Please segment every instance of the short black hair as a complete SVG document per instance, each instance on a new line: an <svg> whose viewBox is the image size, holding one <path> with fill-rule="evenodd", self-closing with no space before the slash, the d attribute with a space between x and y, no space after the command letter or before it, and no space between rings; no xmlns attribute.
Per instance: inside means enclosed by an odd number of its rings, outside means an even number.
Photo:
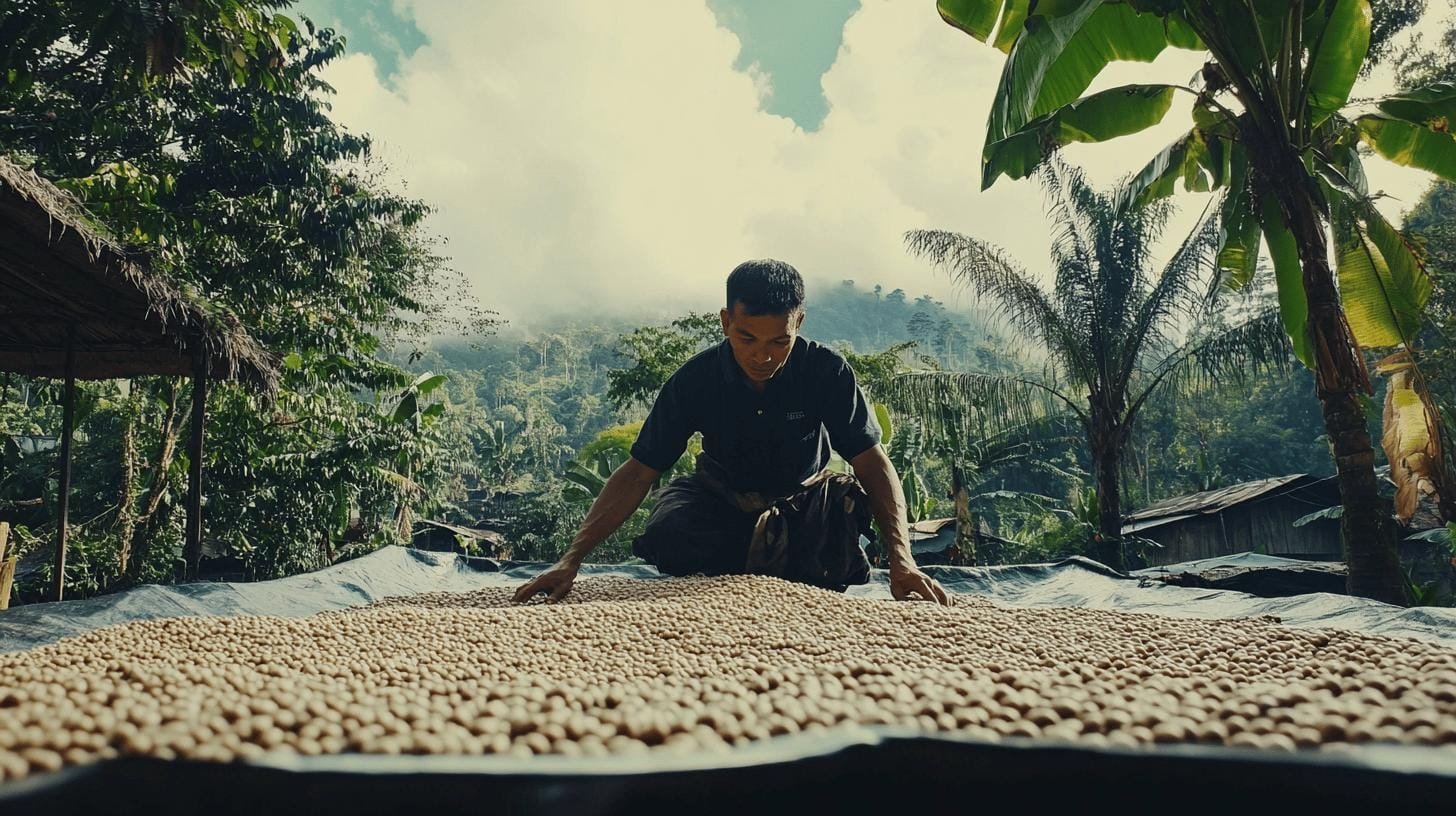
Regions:
<svg viewBox="0 0 1456 816"><path fill-rule="evenodd" d="M727 280L727 308L732 311L735 303L742 301L745 313L751 316L770 314L787 314L804 307L804 283L800 274L791 264L773 259L749 260L737 266L730 274Z"/></svg>

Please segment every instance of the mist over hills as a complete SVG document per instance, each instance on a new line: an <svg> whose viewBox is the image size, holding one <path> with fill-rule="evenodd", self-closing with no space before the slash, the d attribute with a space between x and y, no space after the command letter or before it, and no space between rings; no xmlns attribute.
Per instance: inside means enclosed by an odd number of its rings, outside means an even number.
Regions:
<svg viewBox="0 0 1456 816"><path fill-rule="evenodd" d="M916 342L916 354L933 358L939 368L980 370L991 366L991 356L1011 356L1012 349L990 311L963 303L947 302L927 293L914 294L902 288L890 288L874 281L848 278L838 280L806 279L806 315L802 333L807 338L832 347L847 347L861 353L880 351L898 344ZM453 358L466 345L487 346L528 342L535 336L587 331L616 336L642 326L663 325L690 313L715 313L720 306L717 302L657 301L644 297L640 309L563 312L501 322L493 335L467 343L460 337L441 337L432 344L434 350Z"/></svg>

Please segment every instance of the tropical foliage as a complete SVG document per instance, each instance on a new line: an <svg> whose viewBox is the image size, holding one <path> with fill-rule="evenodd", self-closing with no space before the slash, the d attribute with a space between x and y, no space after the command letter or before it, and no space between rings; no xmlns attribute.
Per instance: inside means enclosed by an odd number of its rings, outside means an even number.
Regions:
<svg viewBox="0 0 1456 816"><path fill-rule="evenodd" d="M321 73L344 53L341 39L270 0L202 0L186 3L15 0L0 10L0 151L78 195L105 228L194 296L236 317L283 359L282 389L270 404L228 385L208 394L206 555L211 577L266 578L304 571L407 540L421 517L501 530L515 559L554 560L569 543L592 498L626 455L655 392L682 361L719 339L717 317L658 302L623 318L592 314L506 327L474 302L428 230L430 207L391 188L367 138L335 124ZM982 310L875 283L873 271L848 269L809 285L806 336L842 351L875 404L915 518L957 517L963 555L988 564L1108 553L1106 500L1130 506L1245 479L1331 467L1310 374L1243 380L1240 374L1287 357L1280 316L1319 311L1291 276L1286 211L1245 128L1266 137L1238 79L1215 58L1198 87L1151 87L1078 100L1109 56L1142 58L1170 45L1204 47L1197 23L1178 3L941 3L946 15L981 13L988 38L1013 54L993 124L1006 132L987 152L991 172L1037 175L1053 186L1054 270L1065 285L1049 293L988 244L948 233L915 233L910 245L1012 319L1006 326ZM1340 294L1389 290L1387 311L1349 309L1356 340L1400 335L1384 367L1412 364L1389 404L1415 418L1413 396L1456 406L1451 226L1456 220L1450 185L1435 188L1410 215L1411 233L1392 236L1359 200L1358 143L1417 164L1440 164L1439 119L1450 100L1430 83L1456 78L1439 48L1398 53L1412 87L1358 116L1335 111L1295 133L1319 223L1341 228ZM178 575L191 384L172 376L84 384L79 390L67 595L75 597ZM18 601L38 599L56 518L58 383L0 373L0 510L25 561ZM1177 93L1196 99L1194 130L1115 200L1044 160L1048 145L1130 133ZM1341 96L1326 79L1352 59L1361 26L1340 2L1302 5L1329 15L1323 42L1352 44L1327 54L1309 14L1272 77L1304 76L1322 106ZM1147 249L1168 211L1164 196L1179 185L1226 190L1216 215L1156 274ZM1413 419L1391 443L1393 465L1417 475L1433 451ZM1418 11L1416 0L1377 6L1369 32L1372 54ZM592 559L624 560L651 507L650 500ZM1417 276L1396 249L1423 248L1433 294L1397 297ZM1261 240L1276 249L1277 289L1254 260ZM1249 279L1241 295L1220 292L1215 282ZM695 443L666 479L692 467Z"/></svg>
<svg viewBox="0 0 1456 816"><path fill-rule="evenodd" d="M1157 201L1120 209L1111 195L1094 191L1077 171L1055 161L1043 164L1038 176L1049 193L1054 284L1049 292L991 243L940 230L911 232L906 238L911 252L940 267L978 296L999 306L1016 332L1046 351L1045 369L1039 374L1008 375L921 373L897 377L895 402L912 410L931 411L935 429L966 451L988 432L1035 422L1065 411L1077 419L1090 454L1097 487L1099 519L1094 553L1106 564L1122 569L1120 470L1125 447L1141 410L1157 394L1191 388L1195 383L1233 379L1251 371L1276 368L1284 362L1287 345L1273 311L1257 313L1236 324L1209 329L1202 323L1216 314L1217 279L1211 273L1218 231L1207 224L1189 238L1160 272L1152 271L1151 248L1166 221L1171 205ZM951 423L930 406L955 406ZM1183 327L1190 319L1196 328L1186 337Z"/></svg>
<svg viewBox="0 0 1456 816"><path fill-rule="evenodd" d="M1439 83L1376 100L1364 111L1347 109L1350 93L1369 56L1372 37L1387 37L1409 17L1407 8L1383 9L1382 26L1375 26L1369 0L1282 0L1257 4L1225 0L1092 0L1032 5L1021 0L940 0L939 11L947 22L1008 52L989 123L983 155L983 188L1002 176L1025 177L1061 144L1102 141L1146 129L1162 121L1180 92L1193 96L1192 129L1152 159L1125 189L1122 204L1128 207L1168 196L1179 186L1192 191L1222 190L1217 247L1218 267L1232 285L1245 285L1253 273L1261 239L1277 272L1281 316L1297 357L1313 369L1338 468L1353 593L1397 601L1403 596L1398 560L1375 480L1374 458L1359 398L1373 391L1361 349L1399 346L1415 366L1414 338L1431 288L1418 253L1370 202L1358 146L1364 145L1392 161L1456 180L1456 140L1448 126L1456 88ZM1209 59L1195 84L1142 84L1082 95L1113 60L1150 61L1170 47L1205 51ZM1330 268L1326 227L1333 229L1336 270Z"/></svg>
<svg viewBox="0 0 1456 816"><path fill-rule="evenodd" d="M646 326L637 329L621 337L623 352L631 359L632 367L610 371L608 375L608 398L616 407L625 408L635 404L650 405L668 378L694 354L722 339L722 328L717 314L691 313L674 321L668 327Z"/></svg>
<svg viewBox="0 0 1456 816"><path fill-rule="evenodd" d="M281 393L269 406L233 387L214 388L208 399L208 547L250 576L271 577L319 566L407 533L411 515L446 503L469 465L447 455L464 430L442 414L443 378L420 378L385 359L392 346L404 345L420 326L451 293L452 280L423 226L429 208L380 184L368 140L331 122L321 70L343 53L334 34L276 13L277 3L219 1L187 4L64 2L11 4L0 17L7 51L0 79L0 152L29 165L79 196L104 227L145 256L149 265L216 309L230 311L285 361ZM175 571L185 457L179 444L189 420L191 385L170 376L85 385L82 404L91 407L78 427L77 471L108 485L77 484L74 582L81 588L171 576ZM44 383L6 378L5 436L30 465L0 473L16 521L39 547L54 516L54 456L37 457L59 429L53 395ZM466 311L471 331L489 330L489 315Z"/></svg>
<svg viewBox="0 0 1456 816"><path fill-rule="evenodd" d="M1456 472L1456 383L1456 183L1438 179L1415 206L1406 213L1405 225L1408 232L1422 248L1433 283L1432 294L1427 303L1424 328L1415 344L1421 351L1421 371L1425 376L1430 395L1441 414L1439 442L1446 458L1446 474ZM1456 23L1450 23L1432 45L1418 38L1396 60L1396 74L1407 89L1429 86L1439 82L1456 83ZM1456 519L1456 491L1448 491L1439 497L1442 517L1448 520Z"/></svg>

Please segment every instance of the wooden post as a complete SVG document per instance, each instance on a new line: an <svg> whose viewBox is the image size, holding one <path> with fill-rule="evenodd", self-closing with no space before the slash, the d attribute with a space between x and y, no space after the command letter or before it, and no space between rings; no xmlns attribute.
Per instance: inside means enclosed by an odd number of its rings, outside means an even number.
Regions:
<svg viewBox="0 0 1456 816"><path fill-rule="evenodd" d="M54 565L52 599L56 601L63 600L64 574L66 559L68 525L69 495L71 477L72 438L74 429L75 378L74 374L75 342L75 328L72 324L67 331L65 367L65 386L63 408L63 423L61 443L61 458L58 491L58 515L57 544Z"/></svg>
<svg viewBox="0 0 1456 816"><path fill-rule="evenodd" d="M8 608L12 585L17 559L13 557L8 559L5 556L10 528L9 522L0 521L0 611Z"/></svg>
<svg viewBox="0 0 1456 816"><path fill-rule="evenodd" d="M196 578L202 551L202 467L206 401L208 381L205 356L200 350L194 353L193 394L193 403L191 419L191 437L189 441L189 471L184 555L186 578Z"/></svg>

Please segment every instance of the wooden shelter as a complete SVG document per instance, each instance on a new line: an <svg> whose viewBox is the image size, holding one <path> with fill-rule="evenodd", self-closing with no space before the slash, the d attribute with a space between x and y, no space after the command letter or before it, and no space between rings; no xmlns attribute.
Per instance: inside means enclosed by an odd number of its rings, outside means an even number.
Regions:
<svg viewBox="0 0 1456 816"><path fill-rule="evenodd" d="M1307 515L1339 504L1338 488L1332 477L1291 474L1168 499L1127 515L1121 532L1155 541L1161 547L1148 553L1150 565L1172 564L1250 552L1303 560L1336 561L1343 558L1338 520L1318 519L1297 527L1293 523Z"/></svg>
<svg viewBox="0 0 1456 816"><path fill-rule="evenodd" d="M0 157L0 371L65 379L54 598L59 601L63 593L75 380L125 378L144 375L183 374L194 378L185 556L189 570L194 570L201 551L201 468L207 383L211 378L237 379L269 396L277 386L278 360L252 339L234 316L206 306L151 271L102 234L77 200L42 178Z"/></svg>

